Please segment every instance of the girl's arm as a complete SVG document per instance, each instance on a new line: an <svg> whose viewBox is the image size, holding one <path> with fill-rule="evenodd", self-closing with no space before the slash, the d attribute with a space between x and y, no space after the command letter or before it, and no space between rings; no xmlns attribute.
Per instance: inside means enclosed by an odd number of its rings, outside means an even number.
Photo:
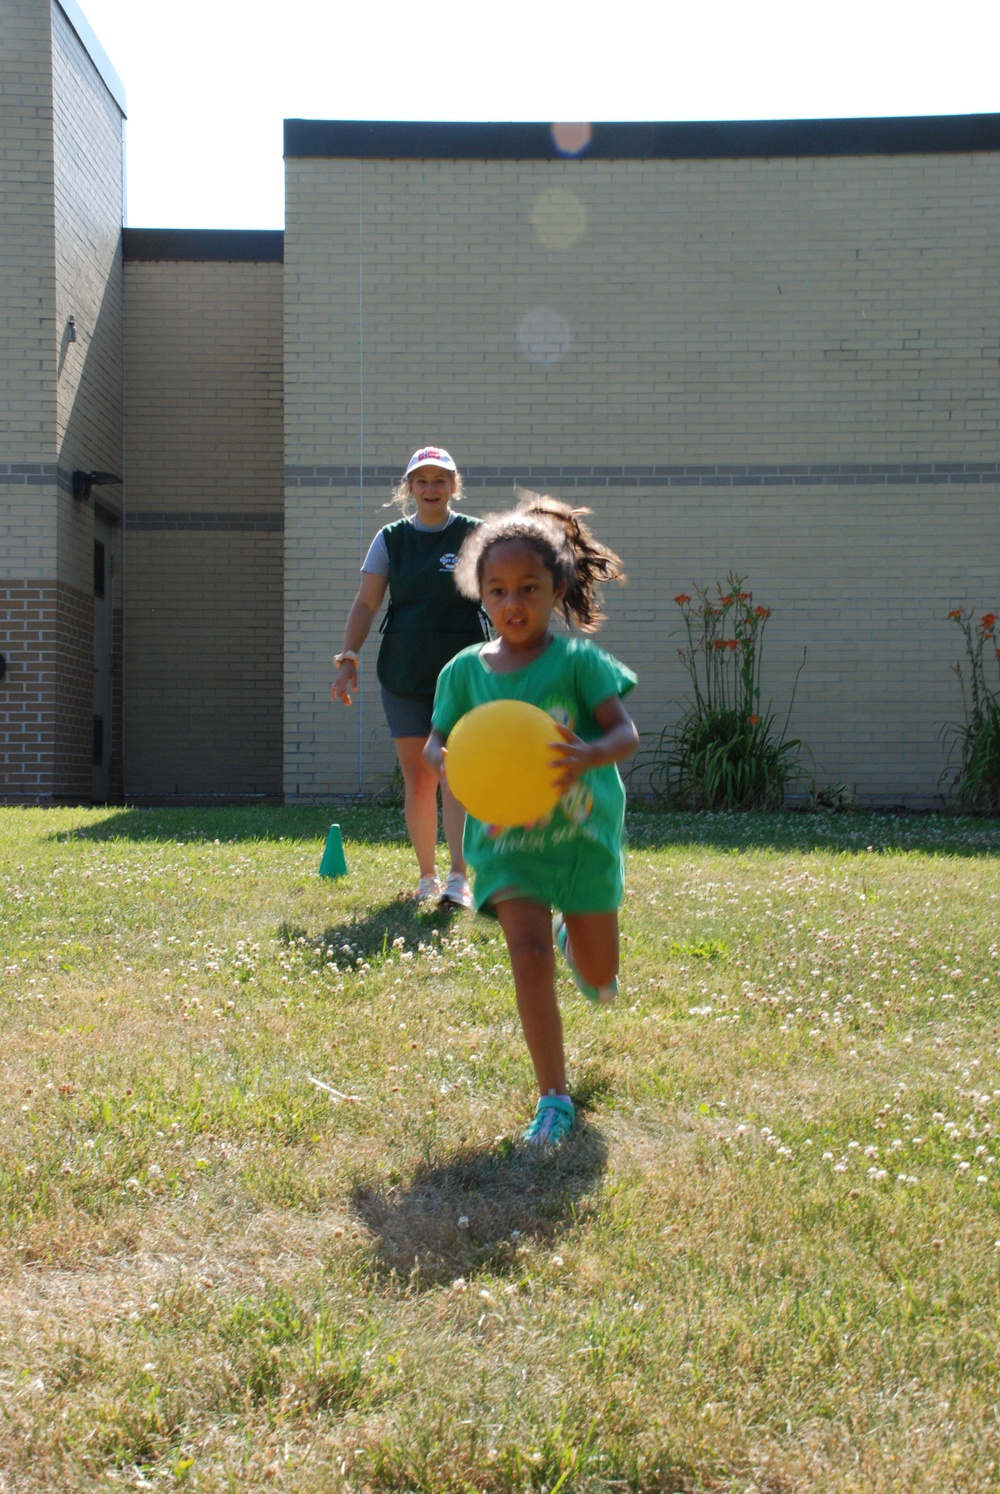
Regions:
<svg viewBox="0 0 1000 1494"><path fill-rule="evenodd" d="M615 696L600 703L594 710L593 714L603 734L594 741L584 742L565 727L557 727L564 741L553 745L557 756L551 765L561 772L557 780L560 789L565 790L584 773L593 768L623 761L635 752L639 743L638 731L620 699Z"/></svg>
<svg viewBox="0 0 1000 1494"><path fill-rule="evenodd" d="M362 572L360 586L348 617L344 632L341 652L358 653L366 639L383 600L388 586L388 578L371 572ZM340 700L346 705L352 705L350 691L358 688L358 667L353 659L345 658L339 666L333 664L336 671L331 693L333 701Z"/></svg>

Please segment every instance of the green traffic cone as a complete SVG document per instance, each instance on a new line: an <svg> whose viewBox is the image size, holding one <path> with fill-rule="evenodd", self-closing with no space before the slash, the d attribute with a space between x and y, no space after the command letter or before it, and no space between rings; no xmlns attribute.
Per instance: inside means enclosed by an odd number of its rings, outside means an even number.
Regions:
<svg viewBox="0 0 1000 1494"><path fill-rule="evenodd" d="M318 874L323 877L336 878L347 875L347 869L342 842L340 827L337 823L330 827Z"/></svg>

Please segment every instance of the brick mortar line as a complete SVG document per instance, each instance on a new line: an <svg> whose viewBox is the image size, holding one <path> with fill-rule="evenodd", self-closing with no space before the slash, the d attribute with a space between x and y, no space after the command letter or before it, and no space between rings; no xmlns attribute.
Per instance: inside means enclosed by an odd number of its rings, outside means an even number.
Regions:
<svg viewBox="0 0 1000 1494"><path fill-rule="evenodd" d="M232 532L282 532L284 528L284 516L282 512L263 512L209 513L160 511L126 514L123 525L127 532L199 531Z"/></svg>
<svg viewBox="0 0 1000 1494"><path fill-rule="evenodd" d="M687 466L544 466L483 468L472 466L462 471L466 488L481 488L507 482L557 484L566 487L578 486L681 487L730 487L835 486L862 487L995 484L1000 482L1000 463L953 463L915 464L702 464ZM288 466L284 472L288 488L337 488L357 486L363 477L358 468L317 466ZM398 482L398 468L373 467L364 470L364 482L374 484Z"/></svg>

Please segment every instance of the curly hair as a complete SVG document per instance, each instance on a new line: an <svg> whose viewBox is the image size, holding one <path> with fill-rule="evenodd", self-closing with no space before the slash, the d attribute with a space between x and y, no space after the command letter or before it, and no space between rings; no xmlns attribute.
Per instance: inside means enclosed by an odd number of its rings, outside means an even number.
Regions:
<svg viewBox="0 0 1000 1494"><path fill-rule="evenodd" d="M472 601L481 599L483 574L487 556L496 545L509 542L522 542L534 550L550 573L556 586L565 585L565 593L558 605L566 623L584 633L596 632L605 616L600 607L599 583L627 580L620 556L599 542L580 517L591 512L587 508L574 508L555 497L521 490L517 509L489 516L468 535L460 551L454 574L456 588Z"/></svg>

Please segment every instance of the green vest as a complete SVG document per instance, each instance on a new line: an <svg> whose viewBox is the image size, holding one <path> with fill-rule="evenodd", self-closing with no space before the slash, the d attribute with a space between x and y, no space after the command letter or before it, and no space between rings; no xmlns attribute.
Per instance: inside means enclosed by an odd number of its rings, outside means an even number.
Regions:
<svg viewBox="0 0 1000 1494"><path fill-rule="evenodd" d="M402 695L433 695L440 670L458 651L487 637L479 604L462 597L455 587L452 575L458 552L468 532L481 521L458 514L441 530L419 530L406 518L385 527L384 532L389 559L389 604L381 629L383 636L377 660L377 677L389 692Z"/></svg>

